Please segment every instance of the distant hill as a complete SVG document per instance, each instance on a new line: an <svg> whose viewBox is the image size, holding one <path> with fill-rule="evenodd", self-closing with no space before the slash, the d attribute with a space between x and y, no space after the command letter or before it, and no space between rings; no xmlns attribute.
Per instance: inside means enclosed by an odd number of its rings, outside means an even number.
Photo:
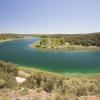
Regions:
<svg viewBox="0 0 100 100"><path fill-rule="evenodd" d="M0 40L12 39L17 38L21 38L23 37L17 34L7 33L4 34L3 32L1 35L0 33Z"/></svg>
<svg viewBox="0 0 100 100"><path fill-rule="evenodd" d="M46 34L23 34L9 33L1 33L0 36L0 40L3 40L11 38L19 38L29 36L35 37L48 38L48 37L51 38L64 38L65 42L67 42L71 44L71 45L75 45L90 46L100 46L100 32L95 32L97 33L93 33L81 34L52 34L54 35L50 34L52 35L48 34L50 35Z"/></svg>
<svg viewBox="0 0 100 100"><path fill-rule="evenodd" d="M100 32L98 32L96 33L81 34L59 34L51 35L51 38L59 38L63 37L65 40L66 41L71 44L74 45L78 45L89 46L93 45L91 46L100 46Z"/></svg>

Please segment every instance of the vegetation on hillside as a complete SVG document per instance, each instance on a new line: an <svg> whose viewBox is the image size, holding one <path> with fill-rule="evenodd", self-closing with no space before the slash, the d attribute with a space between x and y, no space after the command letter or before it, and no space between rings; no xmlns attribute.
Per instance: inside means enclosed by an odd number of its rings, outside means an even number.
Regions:
<svg viewBox="0 0 100 100"><path fill-rule="evenodd" d="M49 99L44 99L47 100L71 100L72 96L73 97L78 98L76 97L85 96L91 95L90 96L96 95L94 96L100 96L100 76L76 76L78 77L72 76L66 76L58 74L54 74L49 72L44 72L32 69L25 68L25 69L20 67L19 69L18 65L8 62L0 61L0 88L1 90L5 88L5 89L9 89L14 90L14 88L15 88L20 91L22 91L23 96L24 95L27 95L28 92L31 88L31 90L36 92L37 93L43 92L43 91L48 94L50 94ZM25 73L30 74L28 77L24 77L26 78L26 81L22 83L19 84L16 80L16 78L17 76L22 77L19 75L19 71L23 71ZM76 99L72 99L73 100L78 100ZM37 99L33 99L33 100L37 100ZM38 99L38 100L42 100L40 99ZM42 96L41 98L43 98ZM52 99L53 98L55 99Z"/></svg>
<svg viewBox="0 0 100 100"><path fill-rule="evenodd" d="M3 61L0 61L0 88L6 88L4 87L8 88L12 88L16 86L15 76L16 78L18 71L17 65L9 62L7 63Z"/></svg>
<svg viewBox="0 0 100 100"><path fill-rule="evenodd" d="M26 82L23 83L24 86L31 89L36 89L43 90L49 93L59 93L60 95L67 96L80 96L95 95L100 95L100 78L96 79L91 79L83 77L59 77L59 75L57 76L53 75L55 76L49 75L51 74L46 74L42 72L38 72L40 73L34 73L28 78L27 78Z"/></svg>
<svg viewBox="0 0 100 100"><path fill-rule="evenodd" d="M100 34L98 31L98 33L84 34L68 34L70 35L66 34L59 34L61 35L57 34L59 35L55 34L57 35L53 35L50 37L55 38L53 37L58 38L63 37L64 38L66 42L70 43L72 45L76 45L89 46L100 46Z"/></svg>
<svg viewBox="0 0 100 100"><path fill-rule="evenodd" d="M46 34L34 34L31 36L36 37L47 38L49 36Z"/></svg>
<svg viewBox="0 0 100 100"><path fill-rule="evenodd" d="M18 38L22 38L22 36L15 34L0 34L0 40L13 39Z"/></svg>

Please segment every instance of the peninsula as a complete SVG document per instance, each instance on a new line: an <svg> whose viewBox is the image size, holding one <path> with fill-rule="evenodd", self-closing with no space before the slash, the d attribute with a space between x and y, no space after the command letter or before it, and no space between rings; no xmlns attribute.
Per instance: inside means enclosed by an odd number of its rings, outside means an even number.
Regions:
<svg viewBox="0 0 100 100"><path fill-rule="evenodd" d="M44 49L53 50L100 50L100 33L91 33L89 34L73 34L75 35L71 34L71 35L66 34L62 34L58 35L59 34L53 35L48 35L48 37L44 37L40 40L35 42L35 43L32 44L32 47L40 48Z"/></svg>

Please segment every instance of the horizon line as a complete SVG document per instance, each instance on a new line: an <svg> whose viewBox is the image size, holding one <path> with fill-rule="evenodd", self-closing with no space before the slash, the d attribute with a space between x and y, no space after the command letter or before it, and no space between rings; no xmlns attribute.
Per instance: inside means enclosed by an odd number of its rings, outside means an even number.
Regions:
<svg viewBox="0 0 100 100"><path fill-rule="evenodd" d="M36 34L34 35L38 34L36 35L41 34L41 35L44 34L91 34L96 33L100 33L100 32L90 32L78 33L68 33L70 32L66 33L68 32L64 33L66 32L62 33L61 32L57 33L25 33L21 32L23 33L19 32L4 32L0 33L1 34Z"/></svg>

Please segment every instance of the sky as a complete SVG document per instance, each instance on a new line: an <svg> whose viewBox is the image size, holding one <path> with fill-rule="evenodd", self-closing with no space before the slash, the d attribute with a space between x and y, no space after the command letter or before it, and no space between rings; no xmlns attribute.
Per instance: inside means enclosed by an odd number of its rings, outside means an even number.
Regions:
<svg viewBox="0 0 100 100"><path fill-rule="evenodd" d="M66 33L68 34L81 33L100 32L100 0L0 0L0 33L17 33L41 34L53 34L58 33L56 34Z"/></svg>

